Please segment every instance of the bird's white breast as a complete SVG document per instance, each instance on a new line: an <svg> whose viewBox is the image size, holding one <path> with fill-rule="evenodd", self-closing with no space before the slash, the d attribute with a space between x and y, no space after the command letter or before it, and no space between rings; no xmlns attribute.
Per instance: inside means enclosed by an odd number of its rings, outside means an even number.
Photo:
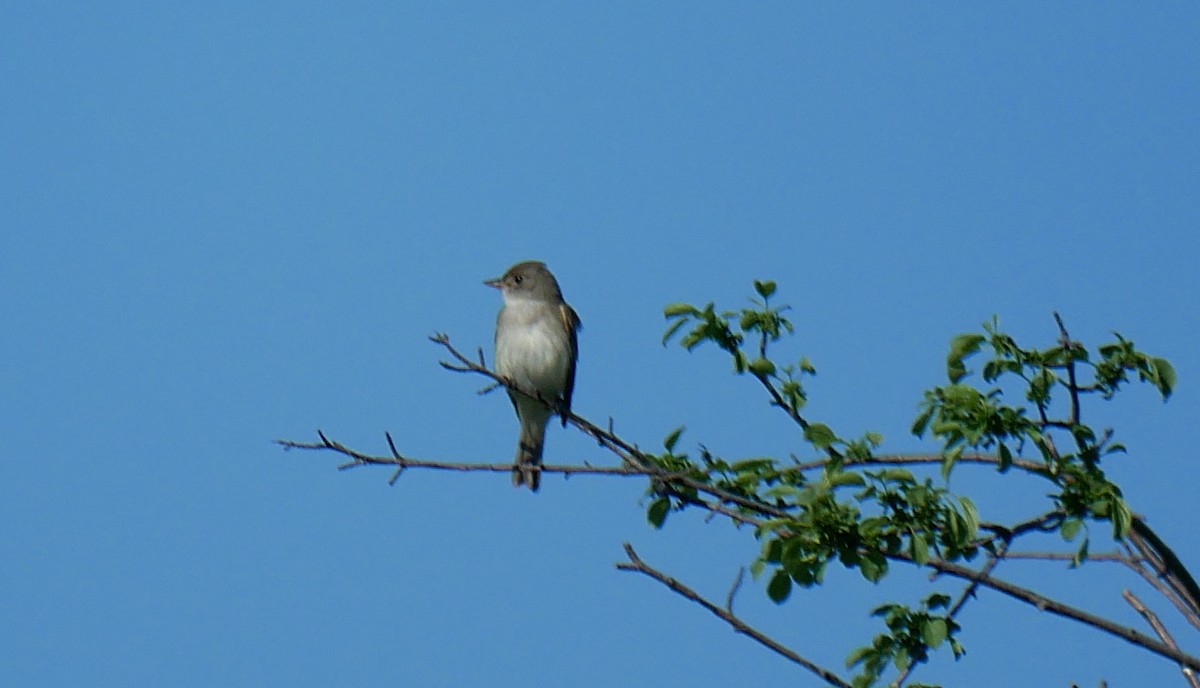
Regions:
<svg viewBox="0 0 1200 688"><path fill-rule="evenodd" d="M496 340L496 371L512 379L518 386L535 389L548 399L557 398L563 394L571 358L569 338L555 307L541 301L516 298L507 300L499 315Z"/></svg>

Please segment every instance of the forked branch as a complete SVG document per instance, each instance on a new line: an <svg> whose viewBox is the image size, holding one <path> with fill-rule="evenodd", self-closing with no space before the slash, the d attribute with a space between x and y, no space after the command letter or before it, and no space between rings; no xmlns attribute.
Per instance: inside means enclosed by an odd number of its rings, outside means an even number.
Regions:
<svg viewBox="0 0 1200 688"><path fill-rule="evenodd" d="M776 653L813 673L830 685L840 688L851 688L850 684L844 681L831 671L811 661L754 628L727 609L723 608L700 595L696 591L677 580L654 568L644 562L629 543L624 543L624 549L630 561L617 563L616 569L640 573L658 581L685 598L701 606L730 625L736 632L747 636Z"/></svg>

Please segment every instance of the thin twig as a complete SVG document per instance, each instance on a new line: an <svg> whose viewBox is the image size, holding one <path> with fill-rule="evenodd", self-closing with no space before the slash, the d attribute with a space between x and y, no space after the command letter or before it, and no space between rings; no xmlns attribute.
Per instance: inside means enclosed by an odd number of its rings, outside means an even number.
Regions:
<svg viewBox="0 0 1200 688"><path fill-rule="evenodd" d="M1072 425L1079 425L1081 418L1081 407L1079 397L1079 388L1077 383L1074 359L1071 354L1071 349L1080 346L1071 340L1059 313L1055 311L1053 315L1060 332L1060 343L1067 355L1066 369L1068 376L1068 387L1071 411L1070 418ZM1080 449L1085 449L1081 444Z"/></svg>
<svg viewBox="0 0 1200 688"><path fill-rule="evenodd" d="M1060 510L1056 509L1009 526L985 522L981 523L979 527L993 532L994 536L988 540L1000 539L1011 542L1017 537L1033 531L1044 532L1049 532L1057 529L1066 515ZM980 547L984 543L980 542Z"/></svg>
<svg viewBox="0 0 1200 688"><path fill-rule="evenodd" d="M813 673L830 685L840 688L851 688L850 684L844 681L831 671L807 659L754 628L735 615L701 596L691 588L645 563L637 554L629 543L624 543L624 550L630 561L617 563L616 569L640 573L656 580L687 599L700 605L729 624L737 632L747 636L776 653Z"/></svg>
<svg viewBox="0 0 1200 688"><path fill-rule="evenodd" d="M736 595L739 591L744 579L745 571L745 567L739 567L738 572L733 582L727 595L725 608L730 614L734 614L733 605Z"/></svg>
<svg viewBox="0 0 1200 688"><path fill-rule="evenodd" d="M974 598L981 583L978 579L970 581L958 598L948 611L948 617L953 619L957 616L965 605L968 599ZM997 548L996 554L989 557L988 561L980 571L981 576L986 577L990 576L998 565L1006 556L1007 543L1001 543Z"/></svg>
<svg viewBox="0 0 1200 688"><path fill-rule="evenodd" d="M1156 614L1148 608L1130 590L1126 589L1121 592L1124 598L1146 621L1163 642L1170 647L1178 649L1176 642ZM1195 670L1187 666L1181 666L1181 671L1189 683L1194 688L1200 688L1200 681Z"/></svg>

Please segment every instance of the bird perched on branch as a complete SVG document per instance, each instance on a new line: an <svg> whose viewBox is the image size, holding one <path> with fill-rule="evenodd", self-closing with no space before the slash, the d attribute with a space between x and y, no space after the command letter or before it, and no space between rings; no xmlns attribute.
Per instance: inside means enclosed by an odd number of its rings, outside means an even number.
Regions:
<svg viewBox="0 0 1200 688"><path fill-rule="evenodd" d="M514 487L527 486L537 492L540 482L545 429L552 413L559 413L565 426L572 399L578 354L577 333L582 326L578 315L564 300L556 279L541 261L525 261L512 266L499 278L485 281L486 285L500 289L504 304L498 315L495 337L495 370L518 388L537 395L536 397L509 388L508 393L520 421L520 433L512 476Z"/></svg>

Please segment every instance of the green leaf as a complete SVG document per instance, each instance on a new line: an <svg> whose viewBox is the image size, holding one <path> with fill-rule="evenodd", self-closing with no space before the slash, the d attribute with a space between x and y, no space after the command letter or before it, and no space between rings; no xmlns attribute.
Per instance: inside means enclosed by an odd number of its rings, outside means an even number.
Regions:
<svg viewBox="0 0 1200 688"><path fill-rule="evenodd" d="M984 336L976 333L964 333L953 338L950 345L950 350L947 356L947 371L950 381L956 383L966 376L966 368L963 362L965 358L977 352L981 343L986 340Z"/></svg>
<svg viewBox="0 0 1200 688"><path fill-rule="evenodd" d="M923 600L924 605L930 610L948 607L951 600L950 596L942 593L932 593Z"/></svg>
<svg viewBox="0 0 1200 688"><path fill-rule="evenodd" d="M689 315L697 315L701 312L692 305L684 303L673 303L668 305L664 309L664 317L668 318Z"/></svg>
<svg viewBox="0 0 1200 688"><path fill-rule="evenodd" d="M977 531L980 521L978 511L972 500L965 496L960 496L959 501L962 507L964 517L970 529L972 538Z"/></svg>
<svg viewBox="0 0 1200 688"><path fill-rule="evenodd" d="M776 372L776 367L774 363L768 359L764 358L757 358L748 365L752 373L761 377L772 375Z"/></svg>
<svg viewBox="0 0 1200 688"><path fill-rule="evenodd" d="M956 638L950 637L950 645L952 649L954 656L956 660L960 659L961 657L965 655L965 650Z"/></svg>
<svg viewBox="0 0 1200 688"><path fill-rule="evenodd" d="M694 330L683 337L680 341L680 345L689 351L693 350L707 339L707 337L703 331Z"/></svg>
<svg viewBox="0 0 1200 688"><path fill-rule="evenodd" d="M756 558L749 566L749 570L753 579L757 579L761 574L767 562L761 558Z"/></svg>
<svg viewBox="0 0 1200 688"><path fill-rule="evenodd" d="M781 569L776 571L768 585L767 590L768 597L777 604L781 604L787 599L790 594L792 586L792 582L791 578L786 571Z"/></svg>
<svg viewBox="0 0 1200 688"><path fill-rule="evenodd" d="M681 328L688 322L686 319L680 318L670 325L665 332L662 338L662 343L664 347L672 337L676 335Z"/></svg>
<svg viewBox="0 0 1200 688"><path fill-rule="evenodd" d="M901 468L887 468L878 472L878 478L882 480L892 482L915 483L915 478L911 471Z"/></svg>
<svg viewBox="0 0 1200 688"><path fill-rule="evenodd" d="M811 423L804 431L804 439L809 442L818 449L823 449L827 448L837 440L837 436L829 426L821 423Z"/></svg>
<svg viewBox="0 0 1200 688"><path fill-rule="evenodd" d="M667 452L673 452L678 440L685 429L685 426L679 426L669 433L664 440L663 445Z"/></svg>
<svg viewBox="0 0 1200 688"><path fill-rule="evenodd" d="M859 563L859 569L863 577L868 581L874 583L879 581L887 572L887 560L880 552L874 551L870 551L861 557Z"/></svg>
<svg viewBox="0 0 1200 688"><path fill-rule="evenodd" d="M1008 447L1002 442L998 444L999 464L999 471L1002 473L1006 472L1012 465L1013 457Z"/></svg>
<svg viewBox="0 0 1200 688"><path fill-rule="evenodd" d="M910 538L910 553L915 563L919 565L923 565L927 563L929 559L929 547L927 541L921 533L913 533Z"/></svg>
<svg viewBox="0 0 1200 688"><path fill-rule="evenodd" d="M912 434L922 438L935 412L935 408L931 406L921 412L911 426L911 430Z"/></svg>
<svg viewBox="0 0 1200 688"><path fill-rule="evenodd" d="M839 471L827 475L827 481L831 487L856 486L865 486L866 482L862 475L851 471Z"/></svg>
<svg viewBox="0 0 1200 688"><path fill-rule="evenodd" d="M845 667L850 668L865 660L864 659L873 652L874 648L871 646L864 646L856 649L848 655L845 661Z"/></svg>
<svg viewBox="0 0 1200 688"><path fill-rule="evenodd" d="M944 641L948 633L948 629L945 619L933 618L928 620L923 624L922 631L922 639L928 647L935 648Z"/></svg>
<svg viewBox="0 0 1200 688"><path fill-rule="evenodd" d="M1063 520L1059 528L1060 534L1064 541L1072 541L1076 536L1083 525L1083 521L1078 518L1068 518Z"/></svg>
<svg viewBox="0 0 1200 688"><path fill-rule="evenodd" d="M1089 557L1089 539L1085 537L1077 551L1073 557L1071 565L1073 567L1081 566Z"/></svg>
<svg viewBox="0 0 1200 688"><path fill-rule="evenodd" d="M663 526L671 505L670 500L666 497L660 497L650 504L650 506L647 511L647 521L658 530Z"/></svg>
<svg viewBox="0 0 1200 688"><path fill-rule="evenodd" d="M766 468L771 468L775 463L775 459L769 458L750 458L737 461L730 465L730 469L736 472L751 471L755 471Z"/></svg>
<svg viewBox="0 0 1200 688"><path fill-rule="evenodd" d="M1153 357L1150 362L1156 374L1154 382L1165 402L1169 398L1175 386L1177 379L1177 375L1172 365L1165 358Z"/></svg>
<svg viewBox="0 0 1200 688"><path fill-rule="evenodd" d="M1113 524L1113 537L1118 540L1124 539L1130 528L1132 519L1132 514L1125 500L1119 497L1112 497L1113 506L1110 517Z"/></svg>
<svg viewBox="0 0 1200 688"><path fill-rule="evenodd" d="M906 608L896 603L887 603L878 606L871 610L870 615L874 617L886 617L900 611L902 611Z"/></svg>
<svg viewBox="0 0 1200 688"><path fill-rule="evenodd" d="M762 281L754 280L754 288L759 295L765 299L769 298L776 290L776 283L770 280Z"/></svg>
<svg viewBox="0 0 1200 688"><path fill-rule="evenodd" d="M941 466L941 476L943 480L948 481L954 465L963 453L964 447L960 444L951 449L945 453Z"/></svg>
<svg viewBox="0 0 1200 688"><path fill-rule="evenodd" d="M780 499L797 502L804 496L804 489L793 485L778 484L765 489L761 492L762 496L771 499Z"/></svg>

